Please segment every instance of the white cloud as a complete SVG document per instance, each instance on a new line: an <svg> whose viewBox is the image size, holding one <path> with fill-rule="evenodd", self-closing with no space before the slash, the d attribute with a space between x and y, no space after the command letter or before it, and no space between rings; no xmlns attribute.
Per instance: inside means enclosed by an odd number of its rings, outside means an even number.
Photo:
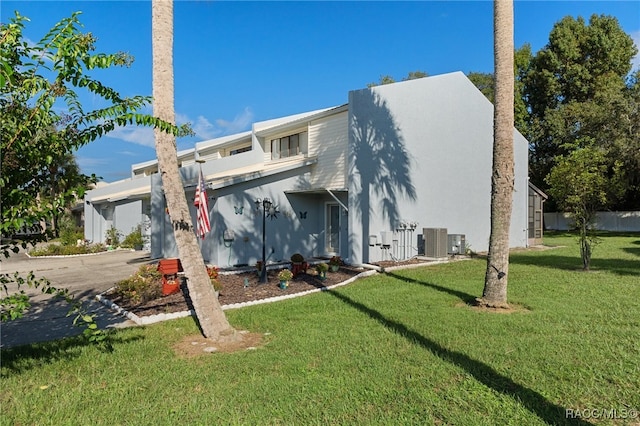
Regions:
<svg viewBox="0 0 640 426"><path fill-rule="evenodd" d="M119 139L128 142L148 147L155 148L155 145L153 129L149 127L143 127L128 126L124 127L117 127L107 135L109 137Z"/></svg>
<svg viewBox="0 0 640 426"><path fill-rule="evenodd" d="M214 120L215 124L211 123L209 119L203 116L199 116L194 120L189 120L187 116L183 116L185 122L192 122L192 127L197 137L204 139L212 139L221 136L228 135L248 130L254 118L254 115L250 108L246 107L243 111L235 116L231 121L224 119L218 119Z"/></svg>
<svg viewBox="0 0 640 426"><path fill-rule="evenodd" d="M254 117L253 111L247 107L230 121L223 119L215 119L214 124L207 118L201 115L196 118L195 120L184 114L176 113L176 122L179 124L190 122L197 138L204 140L211 139L244 131L249 129ZM109 137L140 145L147 147L155 148L155 143L153 129L148 127L124 126L126 127L117 127L107 135Z"/></svg>
<svg viewBox="0 0 640 426"><path fill-rule="evenodd" d="M217 124L223 129L225 134L230 134L237 133L241 131L247 130L253 121L254 117L253 113L250 108L246 107L243 112L237 115L232 121L228 121L221 119L216 120Z"/></svg>
<svg viewBox="0 0 640 426"><path fill-rule="evenodd" d="M211 139L219 135L220 131L214 127L214 125L209 122L209 120L202 116L198 116L196 120L191 123L193 131L195 132L197 137L204 139Z"/></svg>
<svg viewBox="0 0 640 426"><path fill-rule="evenodd" d="M119 151L118 153L119 155L132 156L137 156L138 154L134 152L124 150L126 151Z"/></svg>

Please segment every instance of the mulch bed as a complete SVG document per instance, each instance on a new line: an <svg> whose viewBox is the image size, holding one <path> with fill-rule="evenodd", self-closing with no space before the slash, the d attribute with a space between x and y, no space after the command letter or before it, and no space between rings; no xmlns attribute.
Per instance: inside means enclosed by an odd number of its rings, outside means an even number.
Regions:
<svg viewBox="0 0 640 426"><path fill-rule="evenodd" d="M331 286L343 282L365 270L348 267L342 267L336 272L327 271L325 280L321 281L312 268L290 281L288 289L279 289L279 281L277 277L279 270L268 270L267 283L259 284L259 278L256 272L248 272L233 274L220 274L219 279L222 285L219 295L219 301L222 306L227 305L298 293L310 290ZM137 305L131 305L116 294L106 294L105 297L124 309L138 316L147 316L165 313L170 313L186 311L192 309L186 284L182 283L180 292Z"/></svg>

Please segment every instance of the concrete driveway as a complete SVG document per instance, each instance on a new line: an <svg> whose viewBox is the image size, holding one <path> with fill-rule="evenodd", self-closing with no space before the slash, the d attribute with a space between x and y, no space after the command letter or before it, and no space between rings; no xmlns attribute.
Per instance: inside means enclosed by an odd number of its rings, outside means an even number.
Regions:
<svg viewBox="0 0 640 426"><path fill-rule="evenodd" d="M110 288L118 281L131 275L143 264L150 262L149 253L144 251L117 250L94 255L50 258L30 258L22 252L0 262L0 272L11 274L16 271L25 274L31 271L38 277L47 277L55 287L66 288L77 298L83 301L90 311L96 314L98 324L102 327L121 327L135 324L113 313L94 299L96 295ZM32 306L23 318L0 324L0 347L6 348L31 343L54 340L80 334L83 329L73 326L73 317L67 317L69 305L48 295L44 295L38 290L25 290L32 296L31 301Z"/></svg>

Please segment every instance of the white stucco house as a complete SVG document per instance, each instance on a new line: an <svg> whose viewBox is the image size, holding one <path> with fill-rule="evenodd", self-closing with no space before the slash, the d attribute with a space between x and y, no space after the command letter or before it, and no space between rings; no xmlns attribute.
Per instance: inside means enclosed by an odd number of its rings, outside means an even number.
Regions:
<svg viewBox="0 0 640 426"><path fill-rule="evenodd" d="M421 250L423 228L446 230L450 234L464 234L467 246L476 251L487 251L490 231L490 197L493 133L493 106L462 72L457 72L349 92L345 105L252 124L250 131L201 142L178 155L187 199L193 200L200 166L206 179L212 228L200 245L206 262L223 267L255 263L262 254L262 212L256 209L256 200L268 198L277 206L277 218L266 219L266 244L268 261L286 260L296 251L307 257L338 255L350 263L358 264L393 258L400 259L417 255ZM91 241L104 241L105 230L113 225L125 234L138 224L143 224L150 237L150 248L152 258L177 257L156 160L132 166L132 177L89 192L85 196L85 235ZM529 225L528 141L514 128L515 187L510 238L511 248L528 246ZM191 206L195 225L196 208Z"/></svg>

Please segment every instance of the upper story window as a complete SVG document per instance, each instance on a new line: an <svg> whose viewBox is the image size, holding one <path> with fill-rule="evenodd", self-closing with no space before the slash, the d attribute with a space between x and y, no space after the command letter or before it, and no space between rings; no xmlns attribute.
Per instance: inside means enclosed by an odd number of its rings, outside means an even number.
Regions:
<svg viewBox="0 0 640 426"><path fill-rule="evenodd" d="M244 147L233 149L229 151L229 155L235 155L240 153L247 152L252 150L252 148L250 145Z"/></svg>
<svg viewBox="0 0 640 426"><path fill-rule="evenodd" d="M276 159L285 158L293 156L300 154L300 134L293 135L271 140L271 155L272 159Z"/></svg>

